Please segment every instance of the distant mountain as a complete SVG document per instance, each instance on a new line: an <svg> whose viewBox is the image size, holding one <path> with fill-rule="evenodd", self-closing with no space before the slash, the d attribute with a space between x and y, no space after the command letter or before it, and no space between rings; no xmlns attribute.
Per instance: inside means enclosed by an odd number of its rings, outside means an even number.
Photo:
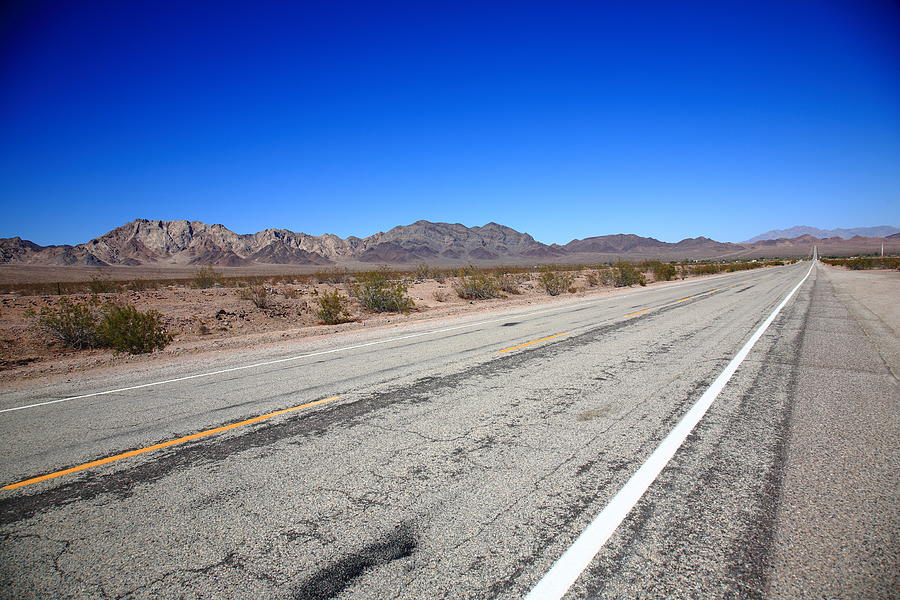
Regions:
<svg viewBox="0 0 900 600"><path fill-rule="evenodd" d="M280 229L268 229L252 234L237 234L222 225L208 225L199 221L167 221L138 219L82 244L74 246L41 246L20 238L0 238L0 263L104 266L109 265L193 265L242 266L256 264L308 265L328 265L340 262L391 263L487 261L517 259L547 259L563 255L563 251L538 242L529 235L495 223L479 227L421 221L364 238L350 237L344 239L331 234L316 236Z"/></svg>
<svg viewBox="0 0 900 600"><path fill-rule="evenodd" d="M806 235L821 239L837 237L845 239L850 239L856 236L865 237L887 237L900 232L900 228L889 226L885 226L850 228L842 228L827 230L806 226L796 226L789 229L768 231L752 238L743 243L753 243L766 240L772 240L782 238L791 239Z"/></svg>
<svg viewBox="0 0 900 600"><path fill-rule="evenodd" d="M817 246L821 255L846 255L880 251L880 244L887 241L886 251L900 252L900 237L875 238L854 236L846 240L827 231L828 240L797 232L805 228L788 229L788 235L799 233L792 238L782 237L741 244L719 242L705 237L687 238L674 244L632 234L605 235L573 240L564 245L540 243L527 234L496 223L470 227L461 224L437 223L422 220L363 238L353 237L343 238L330 234L316 236L284 229L267 229L253 234L238 234L219 224L209 225L199 221L170 221L138 219L80 245L41 246L17 237L0 239L0 263L26 265L141 266L177 266L204 265L223 266L282 265L312 266L381 264L408 265L420 263L454 265L470 262L498 264L537 264L550 262L591 263L622 259L643 260L727 259L809 255L813 245ZM892 228L876 228L880 234ZM842 232L853 232L861 230L834 230Z"/></svg>

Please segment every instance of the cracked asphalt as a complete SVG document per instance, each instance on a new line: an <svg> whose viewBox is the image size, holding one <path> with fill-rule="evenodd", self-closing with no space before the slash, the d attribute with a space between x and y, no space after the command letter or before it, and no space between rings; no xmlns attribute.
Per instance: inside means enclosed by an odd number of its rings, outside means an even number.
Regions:
<svg viewBox="0 0 900 600"><path fill-rule="evenodd" d="M0 414L3 448L0 481L4 485L323 398L340 397L317 406L9 491L0 491L0 598L517 598L525 595L640 465L811 265L807 263L686 282L595 299L345 335L184 364L61 382L0 394L1 409L279 359L283 362ZM764 334L691 436L572 588L566 598L892 598L897 587L898 389L894 359L897 325L890 303L871 301L872 290L896 296L899 279L888 274L873 285L816 264L809 278ZM503 353L503 349L561 333L566 335Z"/></svg>

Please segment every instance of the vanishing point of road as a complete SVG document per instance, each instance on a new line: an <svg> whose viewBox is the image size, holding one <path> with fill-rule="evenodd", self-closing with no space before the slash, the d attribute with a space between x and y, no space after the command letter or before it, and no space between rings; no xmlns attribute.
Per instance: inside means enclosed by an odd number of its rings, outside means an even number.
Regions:
<svg viewBox="0 0 900 600"><path fill-rule="evenodd" d="M898 589L898 432L898 355L896 306L899 286L893 273L863 285L846 273L805 260L794 265L693 280L603 297L341 335L231 355L40 384L0 394L0 597L7 598L768 598L892 598Z"/></svg>

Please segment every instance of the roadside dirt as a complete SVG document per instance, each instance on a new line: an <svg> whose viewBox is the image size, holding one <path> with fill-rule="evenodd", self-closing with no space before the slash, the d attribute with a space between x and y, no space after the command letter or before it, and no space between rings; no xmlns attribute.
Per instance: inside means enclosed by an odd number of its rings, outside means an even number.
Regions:
<svg viewBox="0 0 900 600"><path fill-rule="evenodd" d="M178 359L186 355L239 350L342 332L391 326L404 323L481 313L538 304L567 302L625 292L634 288L590 287L586 271L578 273L572 287L577 291L552 297L540 289L535 274L526 275L519 287L521 293L491 300L471 301L459 298L453 288L453 278L437 281L432 279L410 283L408 294L417 307L407 315L389 313L375 314L367 312L355 301L350 302L353 321L337 325L322 325L317 318L318 299L324 292L334 290L347 294L346 285L329 283L309 284L273 284L267 286L270 306L258 309L251 300L243 298L241 288L194 289L174 286L162 289L94 295L103 300L131 303L139 309L159 311L176 338L165 350L138 356L117 354L105 349L72 350L50 340L45 332L39 329L28 312L55 305L61 297L53 295L25 296L0 294L0 389L10 389L37 378L53 378L91 370L103 370ZM89 299L89 294L66 296L71 299ZM669 285L675 282L655 282L649 286Z"/></svg>

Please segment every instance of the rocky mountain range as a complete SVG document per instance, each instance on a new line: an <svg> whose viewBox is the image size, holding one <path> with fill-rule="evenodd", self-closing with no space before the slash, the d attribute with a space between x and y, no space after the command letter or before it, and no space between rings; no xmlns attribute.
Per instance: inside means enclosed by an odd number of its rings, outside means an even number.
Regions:
<svg viewBox="0 0 900 600"><path fill-rule="evenodd" d="M170 221L137 219L83 244L73 245L41 246L20 238L0 238L0 264L35 265L133 266L200 265L228 266L283 265L325 266L330 265L398 264L523 263L607 261L619 258L658 259L742 258L769 256L806 256L813 244L818 244L820 253L842 254L875 251L877 244L887 241L891 251L900 251L900 239L854 237L848 240L837 237L822 240L806 234L792 239L781 238L741 244L719 242L705 237L690 238L674 243L628 234L606 235L573 240L564 245L540 243L529 235L496 223L473 227L456 224L420 221L363 238L355 237L342 238L331 234L315 236L283 229L268 229L252 234L238 234L219 224L209 225L199 221Z"/></svg>
<svg viewBox="0 0 900 600"><path fill-rule="evenodd" d="M825 239L837 237L844 239L850 239L857 236L862 237L887 237L900 233L900 228L889 226L884 226L849 228L839 228L826 230L808 226L796 226L788 229L772 230L756 236L744 242L750 244L761 241L780 239L792 239L806 235L821 239Z"/></svg>

